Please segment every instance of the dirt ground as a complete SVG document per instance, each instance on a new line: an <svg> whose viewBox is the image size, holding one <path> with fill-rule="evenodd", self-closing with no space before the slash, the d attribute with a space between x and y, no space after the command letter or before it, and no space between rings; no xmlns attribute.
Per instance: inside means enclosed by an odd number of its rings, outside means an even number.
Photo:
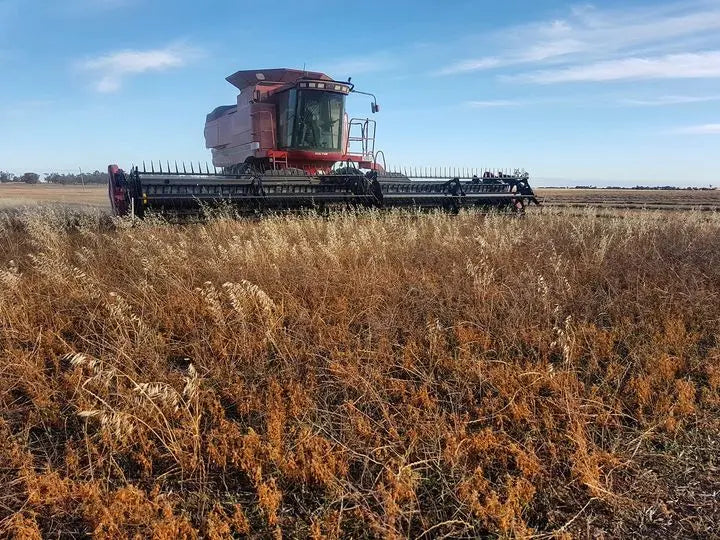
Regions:
<svg viewBox="0 0 720 540"><path fill-rule="evenodd" d="M706 210L720 210L720 190L704 191L680 191L594 189L537 189L538 198L544 206L594 206L602 208L643 208L685 210L696 208ZM107 187L103 185L90 185L86 186L72 185L50 185L2 184L0 188L0 208L7 208L58 203L66 206L108 209Z"/></svg>

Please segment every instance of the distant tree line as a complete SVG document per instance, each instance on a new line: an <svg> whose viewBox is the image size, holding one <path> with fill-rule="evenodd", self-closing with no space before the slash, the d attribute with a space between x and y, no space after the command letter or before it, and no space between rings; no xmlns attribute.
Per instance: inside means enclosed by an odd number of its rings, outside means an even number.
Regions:
<svg viewBox="0 0 720 540"><path fill-rule="evenodd" d="M45 181L49 183L64 184L78 184L82 183L89 184L106 184L108 181L108 173L95 170L94 172L73 174L73 173L64 174L56 173L51 173L46 176Z"/></svg>
<svg viewBox="0 0 720 540"><path fill-rule="evenodd" d="M19 176L5 171L0 171L0 183L5 183L16 182L21 183L34 184L39 183L40 177L37 173L27 172Z"/></svg>
<svg viewBox="0 0 720 540"><path fill-rule="evenodd" d="M84 173L49 173L45 175L43 181L47 183L60 184L105 184L108 178L107 173L96 170L94 172ZM32 184L36 184L40 182L40 175L33 172L27 172L21 175L16 175L10 172L0 171L0 183L8 183L12 182Z"/></svg>

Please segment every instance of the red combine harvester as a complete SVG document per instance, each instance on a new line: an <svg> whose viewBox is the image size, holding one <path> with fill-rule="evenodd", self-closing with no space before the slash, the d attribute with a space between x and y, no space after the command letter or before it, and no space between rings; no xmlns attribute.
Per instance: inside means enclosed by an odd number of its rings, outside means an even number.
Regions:
<svg viewBox="0 0 720 540"><path fill-rule="evenodd" d="M522 211L529 202L537 203L526 173L468 169L408 169L391 172L386 170L383 152L375 150L376 122L371 119L349 118L345 111L346 97L352 93L372 96L371 109L374 114L380 110L374 95L356 90L351 82L336 81L322 73L288 69L241 70L226 79L240 90L236 105L219 106L207 116L204 133L207 148L211 148L213 168L192 165L171 168L170 163L131 168L127 174L116 165L109 165L109 193L113 212L117 215L133 214L142 217L147 210L166 212L196 211L204 205L231 204L243 211L318 209L337 207L401 207L436 208L457 212L461 207L488 206Z"/></svg>

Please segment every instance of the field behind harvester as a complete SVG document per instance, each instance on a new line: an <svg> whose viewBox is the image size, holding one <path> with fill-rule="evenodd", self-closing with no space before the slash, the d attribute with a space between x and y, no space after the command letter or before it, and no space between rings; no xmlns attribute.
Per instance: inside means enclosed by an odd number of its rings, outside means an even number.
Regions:
<svg viewBox="0 0 720 540"><path fill-rule="evenodd" d="M542 188L534 190L543 205L554 207L584 207L591 206L601 209L702 210L720 211L720 190L647 190L625 189L597 189ZM100 209L109 211L107 186L94 184L84 185L28 185L27 184L0 184L0 210L27 206L50 205L80 209Z"/></svg>
<svg viewBox="0 0 720 540"><path fill-rule="evenodd" d="M504 216L383 213L238 221L221 218L175 227L154 219L133 224L90 213L35 209L0 215L0 534L37 538L94 534L99 537L222 538L234 535L305 537L370 537L587 536L712 537L720 520L720 338L720 217L713 213L617 211L600 220L594 212L547 208L520 219Z"/></svg>

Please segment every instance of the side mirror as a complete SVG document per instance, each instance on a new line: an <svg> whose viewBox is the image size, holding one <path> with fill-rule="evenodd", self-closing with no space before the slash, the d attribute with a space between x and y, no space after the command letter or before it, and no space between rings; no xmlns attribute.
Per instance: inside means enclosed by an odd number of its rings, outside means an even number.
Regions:
<svg viewBox="0 0 720 540"><path fill-rule="evenodd" d="M379 112L380 108L378 104L375 102L371 102L371 111L373 114Z"/></svg>

